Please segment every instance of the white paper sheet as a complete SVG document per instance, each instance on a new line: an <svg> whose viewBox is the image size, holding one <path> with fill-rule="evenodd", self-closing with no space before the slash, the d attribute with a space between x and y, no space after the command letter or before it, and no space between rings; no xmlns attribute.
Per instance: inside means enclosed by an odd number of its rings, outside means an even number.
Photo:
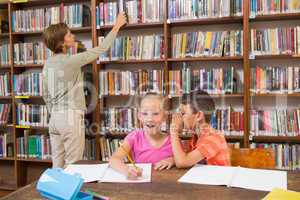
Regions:
<svg viewBox="0 0 300 200"><path fill-rule="evenodd" d="M104 175L100 181L101 182L108 182L127 183L140 183L151 182L151 164L136 164L137 167L139 167L143 169L142 176L140 177L136 180L128 180L126 176L118 172L111 168L109 168L106 170Z"/></svg>
<svg viewBox="0 0 300 200"><path fill-rule="evenodd" d="M196 165L192 168L178 180L179 182L188 183L202 184L213 185L228 185L228 183L230 183L232 176L234 170L236 170L236 167L224 167L220 166L200 165Z"/></svg>
<svg viewBox="0 0 300 200"><path fill-rule="evenodd" d="M278 188L287 189L287 172L283 171L273 170L269 170L253 169L238 167L212 166L208 165L197 165L192 168L177 181L187 183L201 184L212 185L226 185L232 187L238 187L248 189L267 191L270 191L274 188Z"/></svg>
<svg viewBox="0 0 300 200"><path fill-rule="evenodd" d="M276 188L287 189L287 171L269 170L255 169L243 168L239 168L236 172L236 174L233 179L231 183L232 188L233 187L239 187L249 189L265 191L272 191L272 189Z"/></svg>
<svg viewBox="0 0 300 200"><path fill-rule="evenodd" d="M104 174L108 167L108 164L70 164L72 165L68 165L66 169L64 170L66 173L73 174L77 173L81 175L81 176L84 180L84 182L91 182L101 180L104 175Z"/></svg>

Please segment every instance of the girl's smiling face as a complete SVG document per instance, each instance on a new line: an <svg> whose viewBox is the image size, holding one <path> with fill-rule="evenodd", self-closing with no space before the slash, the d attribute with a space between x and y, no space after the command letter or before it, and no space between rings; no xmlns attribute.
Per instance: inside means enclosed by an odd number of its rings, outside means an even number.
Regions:
<svg viewBox="0 0 300 200"><path fill-rule="evenodd" d="M138 116L143 126L144 131L148 134L155 134L160 133L161 124L165 119L165 112L162 107L162 102L157 98L145 98L141 103L141 107Z"/></svg>

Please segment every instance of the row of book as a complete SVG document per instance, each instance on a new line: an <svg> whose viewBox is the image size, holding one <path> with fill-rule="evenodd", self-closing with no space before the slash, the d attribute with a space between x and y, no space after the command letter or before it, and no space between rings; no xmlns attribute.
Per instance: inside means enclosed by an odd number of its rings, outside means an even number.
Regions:
<svg viewBox="0 0 300 200"><path fill-rule="evenodd" d="M48 125L49 117L47 109L45 105L41 105L25 104L19 103L17 104L16 115L16 123L19 125L24 126L28 126L47 127Z"/></svg>
<svg viewBox="0 0 300 200"><path fill-rule="evenodd" d="M103 111L101 124L102 132L120 132L127 133L141 127L139 123L138 116L138 109L134 107L114 107L110 108L105 108ZM243 135L244 125L244 117L242 111L235 111L229 107L224 109L217 109L212 113L210 122L212 127L223 132L226 135ZM161 128L163 130L167 129L163 124Z"/></svg>
<svg viewBox="0 0 300 200"><path fill-rule="evenodd" d="M275 164L277 169L286 170L299 170L300 168L300 145L298 144L292 145L294 144L273 144L255 143L251 143L250 146L252 148L272 148L275 153Z"/></svg>
<svg viewBox="0 0 300 200"><path fill-rule="evenodd" d="M1 74L0 77L0 96L9 96L11 95L10 88L10 77L9 73L4 73L6 74Z"/></svg>
<svg viewBox="0 0 300 200"><path fill-rule="evenodd" d="M135 60L160 59L164 57L163 44L163 34L153 34L151 35L126 36L117 37L114 42L109 52L100 56L99 61L107 60ZM103 41L104 37L102 36L98 38L99 44Z"/></svg>
<svg viewBox="0 0 300 200"><path fill-rule="evenodd" d="M28 73L26 72L27 73L17 74L13 75L13 86L14 94L20 96L24 95L27 96L42 96L42 73L40 72L32 72Z"/></svg>
<svg viewBox="0 0 300 200"><path fill-rule="evenodd" d="M230 107L229 107L225 109L217 109L212 113L210 123L212 127L222 132L226 135L242 136L243 135L244 127L244 113L241 111L235 111Z"/></svg>
<svg viewBox="0 0 300 200"><path fill-rule="evenodd" d="M10 122L10 121L11 115L10 117L11 109L11 104L0 104L0 124L8 124L6 123Z"/></svg>
<svg viewBox="0 0 300 200"><path fill-rule="evenodd" d="M290 109L286 110L282 109L270 110L251 110L250 113L250 130L252 135L259 136L299 136L300 134L300 110L299 108L297 109Z"/></svg>
<svg viewBox="0 0 300 200"><path fill-rule="evenodd" d="M42 8L32 8L24 10L17 10L12 12L12 32L29 32L42 31L50 25L52 24L56 24L60 22L65 22L70 28L76 27L91 26L91 12L89 7L83 4L64 5L62 2L61 5L57 6Z"/></svg>
<svg viewBox="0 0 300 200"><path fill-rule="evenodd" d="M14 64L43 64L45 59L45 52L46 48L43 42L33 42L35 43L30 42L28 43L15 43L14 46Z"/></svg>
<svg viewBox="0 0 300 200"><path fill-rule="evenodd" d="M50 137L47 135L30 135L30 131L28 130L24 130L24 136L22 137L18 137L16 142L17 150L17 157L20 158L26 158L45 159L51 159L51 152Z"/></svg>
<svg viewBox="0 0 300 200"><path fill-rule="evenodd" d="M295 93L300 92L300 67L298 66L280 66L276 67L272 66L261 66L257 65L255 68L251 68L251 92L256 93L277 93L281 94L286 93Z"/></svg>
<svg viewBox="0 0 300 200"><path fill-rule="evenodd" d="M12 31L15 32L29 32L42 31L47 27L52 24L56 24L60 22L60 7L58 6L53 6L55 7L37 8L22 10L17 10L12 12Z"/></svg>
<svg viewBox="0 0 300 200"><path fill-rule="evenodd" d="M67 24L69 26L67 27L74 28L91 26L91 13L90 9L87 5L83 4L76 4L63 6L63 3L61 6L61 19L63 19L63 22Z"/></svg>
<svg viewBox="0 0 300 200"><path fill-rule="evenodd" d="M279 55L283 54L288 55L295 55L300 54L300 26L295 27L281 27L266 29L251 29L251 55Z"/></svg>
<svg viewBox="0 0 300 200"><path fill-rule="evenodd" d="M243 52L243 30L233 30L231 31L217 31L213 32L209 31L205 32L194 32L180 33L176 33L172 35L172 54L173 58L197 57L206 56L215 56L219 57L224 56L241 56Z"/></svg>
<svg viewBox="0 0 300 200"><path fill-rule="evenodd" d="M139 127L138 116L138 109L135 107L113 107L111 108L104 108L102 115L101 126L101 131L104 132L108 131L123 132L129 132Z"/></svg>
<svg viewBox="0 0 300 200"><path fill-rule="evenodd" d="M7 65L11 64L9 62L10 53L9 46L8 44L1 44L0 47L0 59L1 65Z"/></svg>
<svg viewBox="0 0 300 200"><path fill-rule="evenodd" d="M184 66L181 70L169 70L169 94L172 96L176 96L189 93L194 90L200 89L207 92L209 94L231 94L235 93L240 92L241 88L238 89L237 78L237 74L235 71L234 67L222 68L211 68L193 69Z"/></svg>
<svg viewBox="0 0 300 200"><path fill-rule="evenodd" d="M171 20L182 20L204 18L224 17L233 16L242 16L243 10L243 0L168 0L168 18Z"/></svg>
<svg viewBox="0 0 300 200"><path fill-rule="evenodd" d="M83 157L83 160L96 160L96 142L95 138L86 138L85 141L85 145Z"/></svg>
<svg viewBox="0 0 300 200"><path fill-rule="evenodd" d="M273 14L286 13L293 13L300 12L300 4L299 0L250 0L250 16L263 15Z"/></svg>
<svg viewBox="0 0 300 200"><path fill-rule="evenodd" d="M131 95L144 94L148 92L163 93L164 89L164 74L163 70L138 70L134 71L99 71L99 96L112 95Z"/></svg>
<svg viewBox="0 0 300 200"><path fill-rule="evenodd" d="M112 25L115 23L117 16L120 11L124 11L128 14L128 18L129 24L144 23L158 22L162 22L164 15L163 10L163 6L164 0L132 0L128 1L122 0L106 2L100 2L98 6L96 6L96 25L98 29L102 26L108 25Z"/></svg>
<svg viewBox="0 0 300 200"><path fill-rule="evenodd" d="M13 137L12 133L1 133L0 136L0 157L6 158L8 157L12 157L14 156L14 152Z"/></svg>
<svg viewBox="0 0 300 200"><path fill-rule="evenodd" d="M108 161L113 152L115 152L120 145L120 142L124 141L122 140L124 139L119 139L115 138L115 139L103 137L100 137L99 140L101 156L101 160L104 161Z"/></svg>

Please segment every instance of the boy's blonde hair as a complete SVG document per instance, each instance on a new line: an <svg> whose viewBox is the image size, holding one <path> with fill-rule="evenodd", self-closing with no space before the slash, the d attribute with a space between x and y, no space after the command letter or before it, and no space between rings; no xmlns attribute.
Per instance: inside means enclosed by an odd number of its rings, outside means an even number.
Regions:
<svg viewBox="0 0 300 200"><path fill-rule="evenodd" d="M155 99L159 100L159 101L161 104L161 108L163 111L167 111L168 109L168 102L166 98L161 95L157 93L148 93L144 95L141 100L139 106L140 109L143 102L144 101L150 99Z"/></svg>

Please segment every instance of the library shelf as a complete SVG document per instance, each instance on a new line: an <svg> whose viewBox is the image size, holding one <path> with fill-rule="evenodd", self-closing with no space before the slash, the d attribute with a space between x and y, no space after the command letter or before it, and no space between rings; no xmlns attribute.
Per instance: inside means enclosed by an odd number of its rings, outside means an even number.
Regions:
<svg viewBox="0 0 300 200"><path fill-rule="evenodd" d="M102 62L98 63L98 66L102 64L136 64L151 63L161 63L165 61L164 59L150 59L148 60L123 60L107 61L100 61Z"/></svg>
<svg viewBox="0 0 300 200"><path fill-rule="evenodd" d="M12 98L12 96L0 96L0 100L11 100Z"/></svg>
<svg viewBox="0 0 300 200"><path fill-rule="evenodd" d="M249 59L252 60L260 60L275 59L300 59L300 55L285 55L281 54L283 55L256 55L254 59Z"/></svg>
<svg viewBox="0 0 300 200"><path fill-rule="evenodd" d="M15 160L14 157L0 157L0 161L14 161Z"/></svg>
<svg viewBox="0 0 300 200"><path fill-rule="evenodd" d="M258 15L253 18L250 18L250 22L266 21L287 20L299 20L300 18L300 13L282 13L278 14L274 14L262 15Z"/></svg>
<svg viewBox="0 0 300 200"><path fill-rule="evenodd" d="M72 33L90 33L92 29L91 25L86 27L71 27L70 30ZM42 35L43 33L43 31L29 31L27 32L13 32L12 35L15 36L27 36L38 35Z"/></svg>
<svg viewBox="0 0 300 200"><path fill-rule="evenodd" d="M18 99L37 99L42 100L43 97L41 96L29 96L25 95L27 96L23 95L17 95L13 98Z"/></svg>
<svg viewBox="0 0 300 200"><path fill-rule="evenodd" d="M17 189L17 187L13 184L7 184L3 183L5 184L0 184L0 190L4 190L13 191Z"/></svg>
<svg viewBox="0 0 300 200"><path fill-rule="evenodd" d="M15 125L15 128L18 129L25 129L38 130L45 131L49 129L48 127L35 126L31 126L19 125Z"/></svg>
<svg viewBox="0 0 300 200"><path fill-rule="evenodd" d="M42 163L46 163L50 164L53 162L49 159L43 159L29 158L17 158L17 161L22 162L29 162Z"/></svg>
<svg viewBox="0 0 300 200"><path fill-rule="evenodd" d="M287 93L261 93L257 94L251 94L251 97L300 97L300 93L289 93L291 94Z"/></svg>
<svg viewBox="0 0 300 200"><path fill-rule="evenodd" d="M9 33L0 33L0 38L8 38L9 37Z"/></svg>
<svg viewBox="0 0 300 200"><path fill-rule="evenodd" d="M8 65L4 64L6 65L0 65L0 70L3 69L10 69L11 67L12 66Z"/></svg>
<svg viewBox="0 0 300 200"><path fill-rule="evenodd" d="M43 65L45 64L14 64L14 68L43 68Z"/></svg>
<svg viewBox="0 0 300 200"><path fill-rule="evenodd" d="M244 94L210 94L208 95L212 98L244 98ZM182 97L179 95L175 95L177 96L167 96L170 98L178 98ZM201 95L198 95L197 98L199 97L200 99ZM207 96L202 96L205 98L207 98Z"/></svg>
<svg viewBox="0 0 300 200"><path fill-rule="evenodd" d="M241 16L231 16L227 17L223 17L207 18L193 19L171 20L167 20L167 24L168 24L171 26L187 26L202 25L221 24L231 24L238 23L242 24L243 22L243 17Z"/></svg>
<svg viewBox="0 0 300 200"><path fill-rule="evenodd" d="M128 24L122 27L122 30L131 29L138 29L155 28L163 28L164 23L162 22L148 22L146 23L142 23ZM100 26L100 28L97 28L97 31L103 31L101 30L107 31L113 28L113 25L103 25L105 26Z"/></svg>
<svg viewBox="0 0 300 200"><path fill-rule="evenodd" d="M253 136L252 140L249 141L254 142L272 143L295 143L300 144L300 136Z"/></svg>
<svg viewBox="0 0 300 200"><path fill-rule="evenodd" d="M171 58L167 59L168 61L173 62L179 62L196 61L241 61L243 60L243 56L230 56L220 57L214 56L216 57L210 56L206 56L208 57L197 57L181 58Z"/></svg>

